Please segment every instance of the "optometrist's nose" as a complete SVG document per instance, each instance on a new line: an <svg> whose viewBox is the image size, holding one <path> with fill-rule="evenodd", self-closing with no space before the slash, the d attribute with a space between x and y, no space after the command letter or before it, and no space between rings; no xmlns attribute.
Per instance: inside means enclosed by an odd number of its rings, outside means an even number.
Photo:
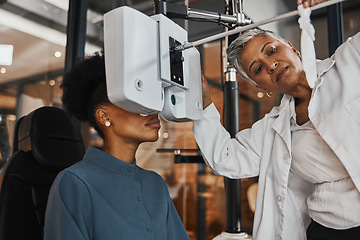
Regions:
<svg viewBox="0 0 360 240"><path fill-rule="evenodd" d="M271 62L273 63L269 63L268 68L268 73L272 74L276 68L277 68L278 64L277 62Z"/></svg>

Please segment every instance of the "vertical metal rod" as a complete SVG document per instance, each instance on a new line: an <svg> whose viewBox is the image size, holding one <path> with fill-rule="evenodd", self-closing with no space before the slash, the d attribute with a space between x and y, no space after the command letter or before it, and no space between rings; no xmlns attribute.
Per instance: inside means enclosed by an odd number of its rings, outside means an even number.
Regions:
<svg viewBox="0 0 360 240"><path fill-rule="evenodd" d="M75 63L84 59L85 52L86 34L87 18L88 0L70 0L69 3L68 17L67 28L67 39L65 60L64 73L67 73L72 67ZM74 119L78 129L82 134L84 141L85 148L88 146L88 140L87 142L89 132L88 129L88 125L83 124L79 121ZM62 108L66 110L63 104Z"/></svg>
<svg viewBox="0 0 360 240"><path fill-rule="evenodd" d="M197 206L198 210L197 217L197 240L205 240L207 235L206 228L206 198L200 194L197 198ZM197 164L199 181L198 179L197 191L198 193L202 193L206 192L206 185L203 181L203 176L205 176L205 164ZM203 67L204 61L204 49L203 45L199 46L198 49L199 53L200 51L201 69L204 69L204 65ZM199 152L200 156L201 152Z"/></svg>
<svg viewBox="0 0 360 240"><path fill-rule="evenodd" d="M239 2L239 12L240 14L244 14L243 10L244 6L244 1L242 0L238 0Z"/></svg>
<svg viewBox="0 0 360 240"><path fill-rule="evenodd" d="M162 14L166 16L166 1L164 0L154 0L154 14Z"/></svg>
<svg viewBox="0 0 360 240"><path fill-rule="evenodd" d="M331 57L335 51L343 42L343 30L342 9L342 2L335 4L328 7L327 8L328 33L329 49L329 54Z"/></svg>
<svg viewBox="0 0 360 240"><path fill-rule="evenodd" d="M224 101L223 105L224 109L224 121L223 123L226 130L230 133L231 137L235 137L236 133L239 132L240 125L239 122L239 92L238 90L239 86L236 80L236 70L233 68L228 68L226 52L225 50L223 56L225 58L221 60L224 62L224 70L226 70L226 80L224 84ZM224 176L224 180L226 199L226 227L225 232L232 233L236 234L241 232L241 179L231 179ZM226 49L235 37L234 35L225 37L225 41L224 48ZM231 15L235 13L237 14L239 9L233 7L233 12L229 11L226 13ZM237 0L228 0L227 4L234 6L234 2L238 3Z"/></svg>
<svg viewBox="0 0 360 240"><path fill-rule="evenodd" d="M205 173L205 164L197 164L197 170L199 181L198 179L197 187L197 191L199 194L197 198L197 240L206 240L206 199L202 194L206 192L207 187L204 181Z"/></svg>
<svg viewBox="0 0 360 240"><path fill-rule="evenodd" d="M86 30L87 16L88 0L70 0L69 5L68 15L67 30L67 40L65 62L65 68L64 66L65 73L69 71L74 64L78 61L84 59L84 53L86 38Z"/></svg>
<svg viewBox="0 0 360 240"><path fill-rule="evenodd" d="M227 130L230 133L231 137L235 137L236 133L239 132L239 96L238 91L239 85L236 79L236 73L235 69L229 69L230 72L228 72L229 76L225 83L224 90L224 126ZM241 179L230 179L225 177L224 180L225 184L226 198L226 232L231 233L241 233Z"/></svg>
<svg viewBox="0 0 360 240"><path fill-rule="evenodd" d="M23 104L22 101L22 97L21 97L24 92L24 84L22 83L20 83L17 88L16 99L16 106L15 111L16 117L18 120L21 116L20 117L22 105Z"/></svg>

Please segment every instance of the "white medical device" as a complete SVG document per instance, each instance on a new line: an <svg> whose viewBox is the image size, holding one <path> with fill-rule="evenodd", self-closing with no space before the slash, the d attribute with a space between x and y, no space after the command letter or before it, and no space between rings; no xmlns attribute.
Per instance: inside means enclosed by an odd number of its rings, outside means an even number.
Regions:
<svg viewBox="0 0 360 240"><path fill-rule="evenodd" d="M188 40L187 32L178 25L162 14L158 14L150 17L132 8L123 6L104 14L104 41L107 87L109 100L116 105L128 111L146 115L159 112L162 118L166 120L183 122L200 119L203 111L201 77L200 55L196 48L190 48L183 51L178 51L174 49Z"/></svg>

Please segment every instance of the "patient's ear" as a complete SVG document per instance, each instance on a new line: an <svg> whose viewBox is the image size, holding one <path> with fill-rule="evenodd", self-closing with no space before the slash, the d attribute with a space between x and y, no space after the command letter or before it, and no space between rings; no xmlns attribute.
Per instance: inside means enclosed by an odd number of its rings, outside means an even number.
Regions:
<svg viewBox="0 0 360 240"><path fill-rule="evenodd" d="M96 120L100 126L105 126L106 122L111 122L111 119L109 115L109 112L106 106L101 106L96 110L95 115Z"/></svg>

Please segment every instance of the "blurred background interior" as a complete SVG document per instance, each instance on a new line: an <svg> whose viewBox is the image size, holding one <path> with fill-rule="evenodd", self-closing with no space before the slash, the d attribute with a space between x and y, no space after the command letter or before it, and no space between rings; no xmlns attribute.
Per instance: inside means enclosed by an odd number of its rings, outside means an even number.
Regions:
<svg viewBox="0 0 360 240"><path fill-rule="evenodd" d="M2 167L11 153L15 121L40 106L49 106L62 107L61 99L62 91L60 87L64 71L66 47L69 0L0 0L0 45L13 45L13 59L11 65L0 65L0 167ZM170 193L181 218L192 240L205 240L211 239L223 231L226 224L226 203L223 177L214 175L204 163L176 163L174 149L183 149L181 153L187 155L198 155L196 143L192 134L192 123L178 123L162 121L158 142L142 144L138 152L137 161L141 167L158 172L167 182ZM119 6L127 5L149 15L153 14L153 0L88 0L85 55L89 55L103 48L103 14ZM249 127L257 120L263 117L273 106L278 104L281 96L266 97L266 93L243 80L238 75L239 85L240 130ZM224 72L221 66L223 46L223 41L219 40L202 45L198 47L201 54L203 71L210 84L211 96L220 113L223 113L223 90ZM246 16L255 22L297 9L296 0L244 0L244 11ZM316 57L322 59L329 56L328 43L328 28L334 27L328 25L326 8L312 12L311 18L316 31ZM252 187L257 178L242 179L241 186L241 224L244 231L251 234L253 215ZM342 4L343 38L347 38L360 30L360 1L347 1ZM225 31L224 27L216 23L195 22L179 19L173 20L188 31L190 42ZM262 26L262 28L274 30L299 49L300 32L296 16L277 22ZM179 4L187 4L192 8L222 13L227 9L224 0L190 0L186 1L169 0L168 2ZM82 129L85 145L101 146L102 142L94 130L85 125Z"/></svg>

